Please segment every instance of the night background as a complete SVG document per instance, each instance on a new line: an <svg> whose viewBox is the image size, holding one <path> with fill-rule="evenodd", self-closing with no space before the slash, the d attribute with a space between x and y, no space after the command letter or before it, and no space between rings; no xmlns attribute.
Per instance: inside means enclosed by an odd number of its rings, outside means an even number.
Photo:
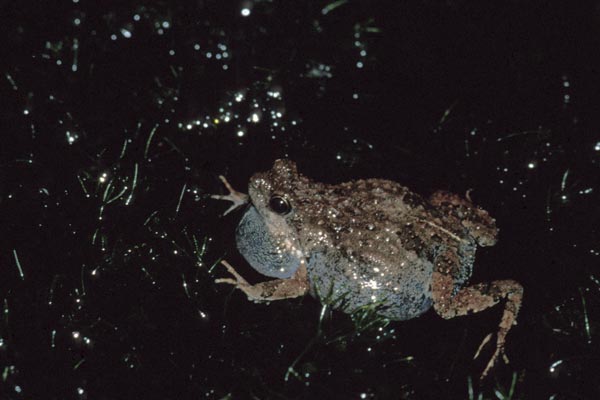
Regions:
<svg viewBox="0 0 600 400"><path fill-rule="evenodd" d="M600 399L600 1L366 1L266 0L112 1L0 1L0 97L0 399ZM431 311L411 321L391 322L368 315L348 315L324 307L312 297L261 304L250 303L242 292L213 281L228 274L217 262L226 257L251 283L263 280L236 251L234 232L242 212L221 216L228 206L209 197L225 191L217 176L224 175L239 191L246 191L248 178L284 156L294 160L303 174L326 184L373 177L395 180L426 196L439 188L462 194L471 188L473 201L490 212L501 230L498 245L479 250L471 283L513 278L525 287L523 308L506 344L510 365L499 362L483 382L478 378L493 348L474 361L475 351L487 333L496 332L502 307L446 321Z"/></svg>

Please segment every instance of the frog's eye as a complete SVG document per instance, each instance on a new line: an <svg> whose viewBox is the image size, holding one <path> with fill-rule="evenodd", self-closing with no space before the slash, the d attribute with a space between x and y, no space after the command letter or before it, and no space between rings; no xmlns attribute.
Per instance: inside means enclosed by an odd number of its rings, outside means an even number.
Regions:
<svg viewBox="0 0 600 400"><path fill-rule="evenodd" d="M288 200L283 197L279 195L272 195L269 201L269 207L276 213L282 215L288 214L291 210L291 206Z"/></svg>

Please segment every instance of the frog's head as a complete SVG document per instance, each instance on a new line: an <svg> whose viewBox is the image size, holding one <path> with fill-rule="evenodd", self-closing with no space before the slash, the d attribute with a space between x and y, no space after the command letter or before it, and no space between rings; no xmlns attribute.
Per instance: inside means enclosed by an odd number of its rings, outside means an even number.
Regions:
<svg viewBox="0 0 600 400"><path fill-rule="evenodd" d="M271 170L253 175L249 183L249 193L251 204L240 222L236 231L237 248L253 268L263 275L280 278L288 278L292 276L305 257L304 252L298 239L298 230L292 222L295 214L294 195L298 187L306 184L307 179L298 174L295 163L289 160L276 160Z"/></svg>

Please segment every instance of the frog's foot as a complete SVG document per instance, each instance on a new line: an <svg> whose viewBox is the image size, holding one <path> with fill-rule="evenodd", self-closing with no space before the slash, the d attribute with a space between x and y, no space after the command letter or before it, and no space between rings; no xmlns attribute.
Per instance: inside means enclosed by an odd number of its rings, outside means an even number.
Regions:
<svg viewBox="0 0 600 400"><path fill-rule="evenodd" d="M497 347L493 355L490 359L488 363L483 371L480 376L480 380L482 380L487 376L489 372L494 366L499 358L502 357L503 361L507 364L509 363L508 357L506 355L503 347Z"/></svg>
<svg viewBox="0 0 600 400"><path fill-rule="evenodd" d="M500 344L497 343L496 349L485 368L480 377L480 379L484 379L495 364L501 357L505 363L509 365L509 360L505 353L504 346L504 341ZM473 358L474 359L478 358L482 350L490 341L494 333L490 333L484 338L477 351Z"/></svg>
<svg viewBox="0 0 600 400"><path fill-rule="evenodd" d="M220 175L219 178L223 183L229 192L229 195L211 195L212 199L231 201L233 204L224 212L223 216L227 215L227 214L241 206L247 203L249 198L248 195L237 191L231 186L224 176Z"/></svg>
<svg viewBox="0 0 600 400"><path fill-rule="evenodd" d="M444 318L452 318L456 316L479 312L504 301L504 310L498 327L495 352L481 375L481 380L485 377L500 357L507 361L504 351L506 337L512 326L516 325L517 317L523 297L523 287L517 282L510 280L501 280L471 285L463 288L453 295L454 281L451 275L437 271L433 273L432 292L434 307L437 313ZM481 350L492 338L489 334L483 341L476 354L477 357ZM451 257L452 253L446 256ZM444 257L439 260L444 261Z"/></svg>
<svg viewBox="0 0 600 400"><path fill-rule="evenodd" d="M228 271L234 278L224 278L216 279L214 283L225 283L230 284L243 291L247 295L249 299L253 300L257 300L256 295L253 290L253 286L246 281L227 261L223 260L222 259L221 264L226 267Z"/></svg>
<svg viewBox="0 0 600 400"><path fill-rule="evenodd" d="M478 358L482 350L490 341L493 335L493 333L489 333L482 341L475 354L473 358L474 360ZM503 349L500 351L496 350L496 353L498 353L502 354L503 361L508 364L509 360L505 353Z"/></svg>
<svg viewBox="0 0 600 400"><path fill-rule="evenodd" d="M230 284L241 290L247 295L248 299L257 302L265 302L290 298L301 296L307 293L309 289L306 266L303 262L291 278L285 279L279 279L268 281L258 283L254 285L249 284L228 262L223 260L221 264L225 266L233 278L224 278L216 279L214 283L225 283Z"/></svg>

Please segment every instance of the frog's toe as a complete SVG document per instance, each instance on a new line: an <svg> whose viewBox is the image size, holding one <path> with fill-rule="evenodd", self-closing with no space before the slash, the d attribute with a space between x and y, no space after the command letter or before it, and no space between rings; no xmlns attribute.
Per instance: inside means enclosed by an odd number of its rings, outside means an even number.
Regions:
<svg viewBox="0 0 600 400"><path fill-rule="evenodd" d="M220 279L215 279L214 283L223 283L230 284L236 286L238 285L238 283L235 279L227 278L218 278Z"/></svg>
<svg viewBox="0 0 600 400"><path fill-rule="evenodd" d="M477 359L479 356L482 350L490 341L492 337L493 333L489 333L482 341L477 350L473 358L473 359Z"/></svg>
<svg viewBox="0 0 600 400"><path fill-rule="evenodd" d="M482 373L481 372L480 380L482 380L487 376L489 372L494 366L498 357L496 354L489 360L489 361Z"/></svg>

